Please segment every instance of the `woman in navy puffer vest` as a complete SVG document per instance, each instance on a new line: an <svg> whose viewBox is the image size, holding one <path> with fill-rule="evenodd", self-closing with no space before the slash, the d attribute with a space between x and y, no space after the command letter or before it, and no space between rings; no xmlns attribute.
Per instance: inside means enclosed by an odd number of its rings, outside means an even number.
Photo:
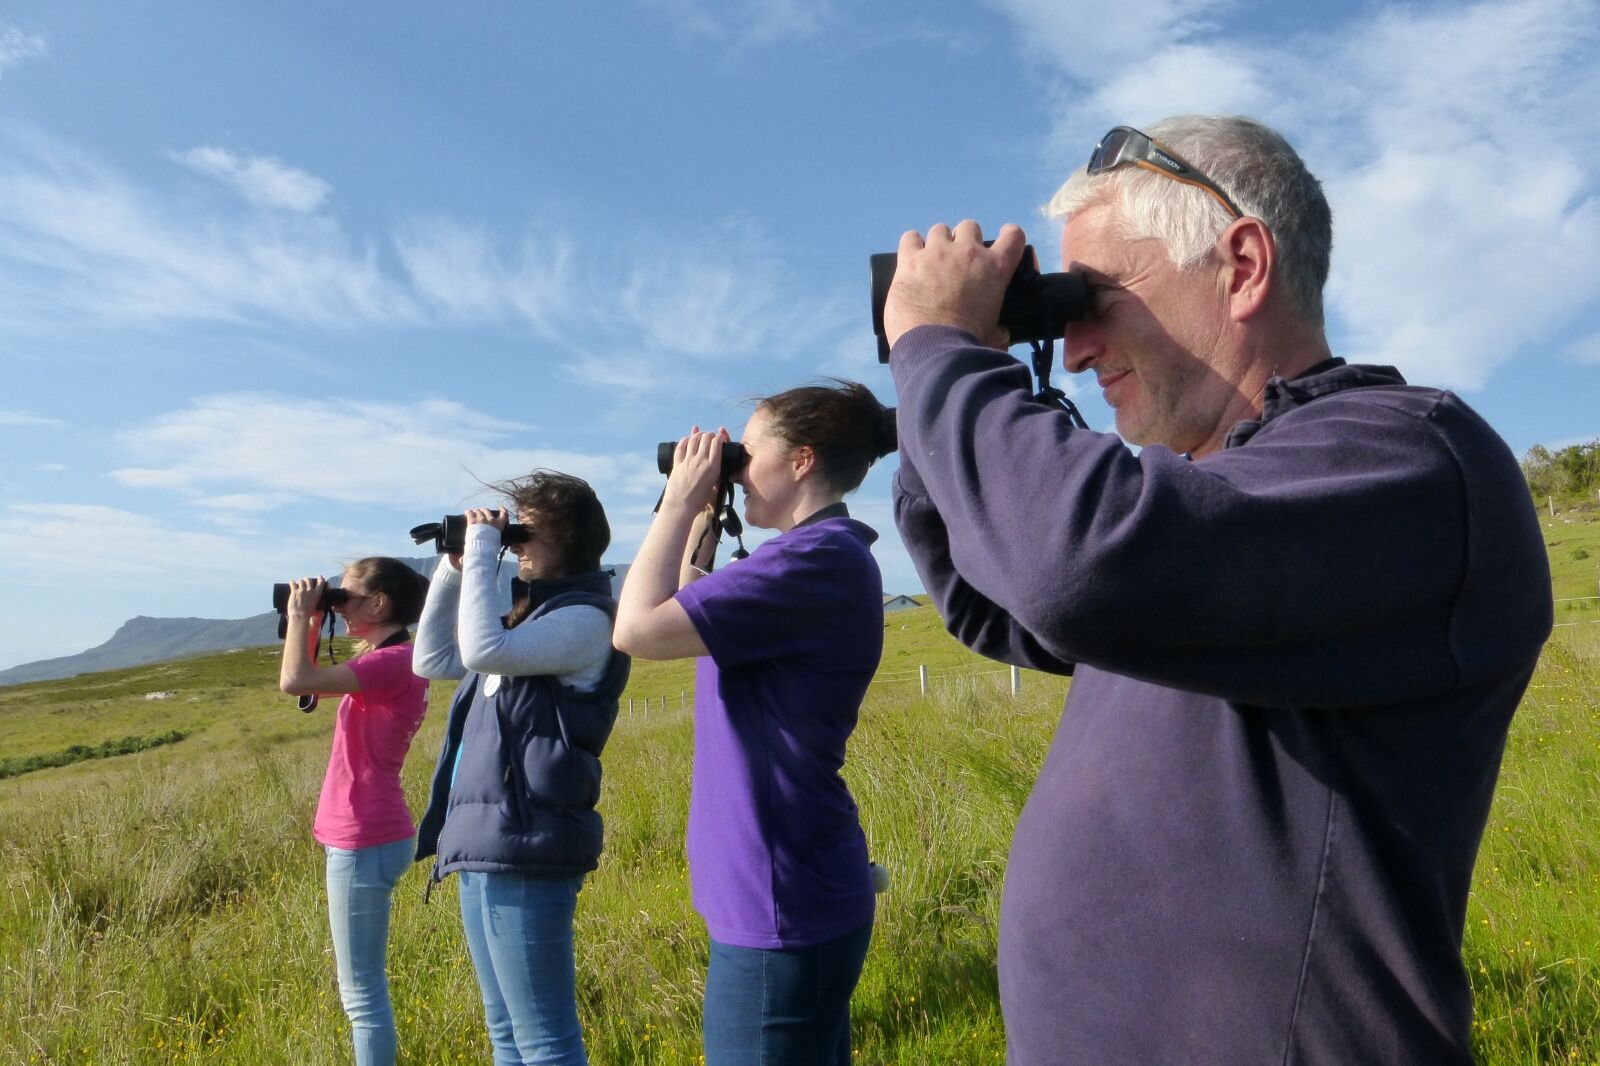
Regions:
<svg viewBox="0 0 1600 1066"><path fill-rule="evenodd" d="M506 512L470 509L464 554L440 560L419 625L414 661L417 673L430 678L464 678L456 693L427 809L418 828L417 859L435 857L433 880L458 872L463 926L481 988L496 1066L531 1062L568 1064L587 1062L576 1007L572 928L576 899L585 874L596 867L603 839L599 813L600 756L615 720L630 661L610 646L615 608L608 574L598 569L611 535L603 508L588 483L567 475L539 471L501 486L531 537L509 548L519 561L515 606L502 618L496 579Z"/></svg>

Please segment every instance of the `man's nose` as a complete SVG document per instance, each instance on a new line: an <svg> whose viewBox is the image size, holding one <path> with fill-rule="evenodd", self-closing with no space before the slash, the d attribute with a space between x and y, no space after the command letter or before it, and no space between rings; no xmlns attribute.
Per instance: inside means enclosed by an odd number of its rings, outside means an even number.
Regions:
<svg viewBox="0 0 1600 1066"><path fill-rule="evenodd" d="M1063 336L1063 365L1069 373L1080 373L1091 368L1098 357L1100 349L1092 323L1067 323Z"/></svg>

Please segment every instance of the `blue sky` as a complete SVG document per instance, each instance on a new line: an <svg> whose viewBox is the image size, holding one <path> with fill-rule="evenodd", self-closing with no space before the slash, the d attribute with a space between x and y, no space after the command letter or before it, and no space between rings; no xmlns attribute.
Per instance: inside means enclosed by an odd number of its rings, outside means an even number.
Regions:
<svg viewBox="0 0 1600 1066"><path fill-rule="evenodd" d="M77 5L13 0L0 14L0 668L99 644L131 615L241 617L264 609L271 583L371 554L414 554L406 528L488 498L477 484L549 465L591 478L612 515L615 561L632 558L659 487L652 446L698 423L743 425L746 398L831 374L863 379L892 403L890 377L875 361L867 304L867 256L936 221L1020 222L1053 269L1057 232L1038 208L1107 127L1193 112L1250 113L1284 130L1325 184L1336 215L1329 335L1341 356L1398 365L1412 381L1457 388L1518 451L1600 437L1600 13L1595 0L1380 5L1019 0L982 3L644 0L635 3L466 5L180 2ZM878 554L891 592L920 588L890 520L887 460L852 503L883 535ZM1057 372L1097 429L1111 426L1096 390Z"/></svg>

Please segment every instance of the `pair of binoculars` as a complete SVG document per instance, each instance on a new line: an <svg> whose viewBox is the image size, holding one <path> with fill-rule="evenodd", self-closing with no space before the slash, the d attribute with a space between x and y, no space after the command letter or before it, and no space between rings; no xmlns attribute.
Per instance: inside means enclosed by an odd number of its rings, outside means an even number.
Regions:
<svg viewBox="0 0 1600 1066"><path fill-rule="evenodd" d="M459 554L464 552L467 523L465 515L445 515L440 522L423 524L412 528L410 534L416 544L420 545L432 540L437 554ZM531 538L533 530L529 526L513 523L508 525L500 534L503 547L525 542Z"/></svg>
<svg viewBox="0 0 1600 1066"><path fill-rule="evenodd" d="M723 443L721 454L721 467L718 480L726 481L737 475L748 464L749 456L742 444L736 440ZM664 475L670 475L674 466L677 442L668 441L658 444L658 471Z"/></svg>
<svg viewBox="0 0 1600 1066"><path fill-rule="evenodd" d="M348 602L349 596L348 592L341 588L325 586L315 610L325 614L335 607L343 606ZM277 583L273 585L272 601L274 610L281 615L286 615L291 587L288 583Z"/></svg>
<svg viewBox="0 0 1600 1066"><path fill-rule="evenodd" d="M1007 329L1012 344L1052 341L1061 338L1067 323L1085 318L1089 313L1088 287L1081 272L1040 273L1033 247L1028 245L1005 291L997 325ZM889 350L883 317L886 298L897 267L897 253L883 253L870 256L872 325L878 341L879 363L888 363Z"/></svg>

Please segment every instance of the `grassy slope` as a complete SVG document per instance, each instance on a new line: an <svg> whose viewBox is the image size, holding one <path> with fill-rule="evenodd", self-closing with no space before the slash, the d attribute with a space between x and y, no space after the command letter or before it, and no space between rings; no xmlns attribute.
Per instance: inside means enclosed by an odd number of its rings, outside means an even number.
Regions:
<svg viewBox="0 0 1600 1066"><path fill-rule="evenodd" d="M0 1062L337 1063L349 1056L327 944L320 857L307 832L325 760L329 714L302 715L273 690L276 651L250 651L0 690L0 730L8 756L181 727L201 730L175 746L0 781ZM854 1009L861 1061L895 1063L999 1061L1004 1051L993 980L994 925L1009 833L1053 731L1065 682L1028 674L1020 700L1004 696L1005 677L946 638L931 609L889 615L889 646L845 772L861 804L873 854L895 871ZM1478 1051L1485 1064L1600 1061L1600 845L1591 826L1600 796L1600 631L1593 605L1571 604L1557 620L1585 623L1559 629L1515 725L1474 888L1465 953L1478 998ZM677 695L692 688L687 664L639 664L607 761L607 854L581 898L577 937L585 1025L595 1062L697 1062L696 1016L706 947L689 903L682 844L692 732ZM481 1012L448 881L424 906L420 869L402 881L391 940L393 991L408 1062L482 1062ZM1558 596L1594 595L1600 526L1546 521ZM407 771L407 792L420 804L451 686L434 686L432 712ZM934 696L917 695L916 663L935 669ZM178 693L164 702L143 700L154 689Z"/></svg>

